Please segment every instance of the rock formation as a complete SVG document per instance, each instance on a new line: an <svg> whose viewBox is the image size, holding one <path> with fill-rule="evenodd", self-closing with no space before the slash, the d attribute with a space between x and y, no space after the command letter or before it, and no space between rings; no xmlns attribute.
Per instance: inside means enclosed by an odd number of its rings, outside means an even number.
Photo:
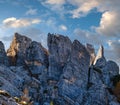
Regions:
<svg viewBox="0 0 120 105"><path fill-rule="evenodd" d="M90 65L92 65L95 59L95 51L94 47L90 44L88 44L87 43L86 48L90 55Z"/></svg>
<svg viewBox="0 0 120 105"><path fill-rule="evenodd" d="M54 35L49 33L48 36L48 43L49 55L50 53L49 58L49 77L54 79L59 80L60 75L63 73L63 69L66 63L71 51L71 44L72 44L69 38L61 35Z"/></svg>
<svg viewBox="0 0 120 105"><path fill-rule="evenodd" d="M9 49L7 51L7 56L9 57L9 61L10 65L15 65L13 66L18 65L23 65L25 61L24 62L25 59L26 49L29 45L31 43L31 39L26 37L27 36L23 36L17 33L15 33L14 37Z"/></svg>
<svg viewBox="0 0 120 105"><path fill-rule="evenodd" d="M104 56L104 49L101 45L96 56L93 45L88 44L85 46L77 40L72 41L68 37L60 35L48 34L48 51L42 46L40 42L33 41L25 36L15 33L13 40L6 54L3 43L0 41L0 105L18 105L21 103L16 102L16 98L13 97L18 97L17 99L21 98L27 102L30 101L35 103L32 105L91 105L120 105L119 90L120 77L119 72L119 67L115 62L111 61L107 61ZM26 92L22 92L25 88ZM9 66L7 65L9 60ZM29 95L27 94L29 90ZM31 96L31 101L30 99Z"/></svg>
<svg viewBox="0 0 120 105"><path fill-rule="evenodd" d="M3 64L4 65L8 65L8 61L5 50L4 45L0 40L0 65Z"/></svg>
<svg viewBox="0 0 120 105"><path fill-rule="evenodd" d="M25 62L27 66L28 66L30 70L33 75L36 74L41 74L44 68L45 70L48 66L48 53L46 49L42 47L42 45L40 43L33 41L26 50L26 55Z"/></svg>
<svg viewBox="0 0 120 105"><path fill-rule="evenodd" d="M101 45L95 58L93 65L95 65L97 67L101 68L105 66L106 64L106 60L104 56L104 49L102 45Z"/></svg>
<svg viewBox="0 0 120 105"><path fill-rule="evenodd" d="M82 45L79 41L75 40L72 45L72 48L71 53L69 59L69 60L63 70L63 75L59 84L59 93L63 98L64 96L64 98L66 102L68 97L69 98L73 101L73 104L71 105L74 105L76 100L78 100L77 104L78 103L80 104L82 100L83 96L84 93L87 87L88 73L90 60L90 56L85 47L85 46Z"/></svg>

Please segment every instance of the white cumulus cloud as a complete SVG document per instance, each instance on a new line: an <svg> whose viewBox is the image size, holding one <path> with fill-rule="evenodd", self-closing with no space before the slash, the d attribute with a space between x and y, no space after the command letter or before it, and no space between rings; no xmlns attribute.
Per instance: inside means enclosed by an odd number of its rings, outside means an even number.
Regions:
<svg viewBox="0 0 120 105"><path fill-rule="evenodd" d="M102 18L101 18L99 27L96 28L96 31L101 34L109 36L120 36L120 23L119 18L120 20L120 14L116 13L118 12L112 11L108 11L102 14Z"/></svg>
<svg viewBox="0 0 120 105"><path fill-rule="evenodd" d="M99 5L99 2L96 0L86 0L82 1L84 0L77 1L75 0L75 2L71 2L72 4L77 6L77 9L75 9L71 11L72 17L73 18L77 18L87 15L91 10Z"/></svg>
<svg viewBox="0 0 120 105"><path fill-rule="evenodd" d="M29 26L33 24L37 24L41 22L41 20L39 19L24 19L22 18L18 19L14 17L9 17L11 18L8 18L4 20L3 21L3 25L8 28L16 28L25 27Z"/></svg>

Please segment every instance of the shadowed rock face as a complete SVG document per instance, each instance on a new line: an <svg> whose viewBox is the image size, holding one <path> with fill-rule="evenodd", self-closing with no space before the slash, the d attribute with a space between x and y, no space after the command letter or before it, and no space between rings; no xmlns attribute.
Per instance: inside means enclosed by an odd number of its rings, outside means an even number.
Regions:
<svg viewBox="0 0 120 105"><path fill-rule="evenodd" d="M43 69L48 68L48 64L49 66L48 61L48 51L44 48L43 47L41 44L42 43L40 43L33 41L26 50L26 57L25 62L26 64L29 68L32 74L41 74L43 70Z"/></svg>
<svg viewBox="0 0 120 105"><path fill-rule="evenodd" d="M21 96L23 89L27 88L29 91L31 99L34 101L34 105L48 105L53 102L56 105L120 105L117 100L113 93L114 87L113 82L110 80L117 75L119 78L119 67L115 62L111 61L107 61L104 56L104 49L102 45L99 49L97 55L95 54L93 46L88 43L86 47L77 40L72 41L68 37L60 35L48 34L48 51L38 42L33 41L25 36L19 35L21 34L16 33L14 37L10 47L7 52L9 59L10 66L8 67L6 66L7 62L7 59L3 43L0 41L0 90L4 90L8 92L12 97L17 96ZM3 102L8 104L7 100L9 100L9 97L4 96L0 94L0 105ZM10 105L15 105L18 103L11 102ZM114 88L117 89L119 88Z"/></svg>
<svg viewBox="0 0 120 105"><path fill-rule="evenodd" d="M95 51L94 47L90 44L88 44L87 43L86 48L90 55L90 65L92 65L95 59Z"/></svg>
<svg viewBox="0 0 120 105"><path fill-rule="evenodd" d="M26 48L30 45L31 41L31 39L26 37L27 36L23 36L17 33L15 33L14 37L9 49L7 51L7 56L9 57L9 61L10 65L23 65L24 63L26 51Z"/></svg>
<svg viewBox="0 0 120 105"><path fill-rule="evenodd" d="M59 94L63 96L64 97L68 97L74 101L78 98L83 98L84 91L85 91L87 87L88 73L89 68L90 56L84 45L82 45L79 41L75 40L72 45L72 48L69 60L63 70L63 75L60 82L59 83Z"/></svg>
<svg viewBox="0 0 120 105"><path fill-rule="evenodd" d="M72 44L69 38L61 35L58 35L48 34L48 42L49 58L49 74L50 78L52 78L58 80L59 80L60 75L63 73L63 69L67 61L71 51L71 44Z"/></svg>
<svg viewBox="0 0 120 105"><path fill-rule="evenodd" d="M1 64L8 65L8 61L5 50L4 45L0 40L0 66Z"/></svg>

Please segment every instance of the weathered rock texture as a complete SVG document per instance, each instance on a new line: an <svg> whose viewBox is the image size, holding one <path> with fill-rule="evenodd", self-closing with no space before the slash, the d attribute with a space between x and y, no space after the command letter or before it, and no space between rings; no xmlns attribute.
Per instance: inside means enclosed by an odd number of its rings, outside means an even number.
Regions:
<svg viewBox="0 0 120 105"><path fill-rule="evenodd" d="M71 51L71 44L72 44L69 38L61 35L54 35L49 33L48 36L48 41L49 57L49 74L50 78L52 78L58 80L59 80L60 75L63 73L63 69L66 63Z"/></svg>
<svg viewBox="0 0 120 105"><path fill-rule="evenodd" d="M18 96L16 97L21 97L24 94L24 97L30 100L34 101L34 105L53 105L51 104L58 105L120 105L120 96L119 92L120 88L120 82L119 67L115 62L111 61L107 61L104 56L104 49L101 45L96 55L94 49L93 45L88 44L85 46L77 40L72 41L67 37L60 35L48 34L48 51L38 42L33 41L25 36L19 35L21 34L16 33L14 37L10 47L7 52L9 60L9 68L7 65L8 59L7 59L3 43L0 41L0 91L7 91L4 93L0 94L0 105L19 105L13 97ZM25 95L23 92L24 89L29 89L29 97L28 95L28 90ZM9 92L10 96L5 96L6 92ZM31 100L28 98L31 97Z"/></svg>
<svg viewBox="0 0 120 105"><path fill-rule="evenodd" d="M87 43L86 48L90 55L90 65L92 65L95 59L95 51L94 47L90 44L88 44Z"/></svg>
<svg viewBox="0 0 120 105"><path fill-rule="evenodd" d="M8 61L5 50L4 45L0 40L0 65L3 64L4 65L8 65Z"/></svg>
<svg viewBox="0 0 120 105"><path fill-rule="evenodd" d="M37 74L42 74L42 71L47 68L48 68L48 53L46 49L42 47L42 45L40 43L33 41L26 50L26 57L25 62L26 64L29 68L31 72L31 74L34 74L32 75Z"/></svg>
<svg viewBox="0 0 120 105"><path fill-rule="evenodd" d="M101 45L96 56L93 64L97 67L101 68L105 66L106 64L106 60L104 56L104 49L102 45Z"/></svg>
<svg viewBox="0 0 120 105"><path fill-rule="evenodd" d="M7 91L0 90L0 105L21 105L17 103L14 98L9 95L9 93L5 92Z"/></svg>
<svg viewBox="0 0 120 105"><path fill-rule="evenodd" d="M16 66L20 65L19 66L24 64L25 60L24 62L25 59L26 49L29 45L31 43L31 39L26 37L27 36L23 36L17 33L15 33L14 37L9 49L7 51L7 56L9 57L9 61L10 65L18 65Z"/></svg>
<svg viewBox="0 0 120 105"><path fill-rule="evenodd" d="M79 105L81 103L81 99L80 101L79 98L83 99L83 95L87 87L88 73L90 60L90 56L85 47L85 46L82 45L79 41L75 40L72 45L72 50L70 55L69 60L63 70L63 75L59 84L59 93L67 102L67 98L69 98L73 101L74 101L72 105L74 105L77 99L78 99L78 100Z"/></svg>

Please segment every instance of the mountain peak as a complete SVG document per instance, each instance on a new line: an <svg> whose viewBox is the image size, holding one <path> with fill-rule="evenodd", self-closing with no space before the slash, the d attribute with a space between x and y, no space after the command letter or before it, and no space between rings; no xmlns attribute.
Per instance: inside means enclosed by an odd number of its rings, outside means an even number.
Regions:
<svg viewBox="0 0 120 105"><path fill-rule="evenodd" d="M30 96L35 104L49 105L49 103L53 103L56 105L99 105L97 104L104 105L112 105L111 103L117 103L113 105L118 105L120 104L116 101L119 100L119 88L114 86L115 81L117 87L120 80L119 77L119 67L115 62L111 61L107 61L104 56L104 49L101 45L96 56L94 47L90 44L84 45L77 40L72 41L66 36L61 35L57 34L48 34L47 45L48 43L48 50L43 47L40 42L33 41L29 38L25 36L18 33L15 33L14 37L10 46L7 52L7 57L3 44L0 40L0 90L4 90L8 92L13 97L17 96L23 99L21 95L23 90L27 88L27 97L30 101ZM6 61L9 61L9 66L6 65ZM2 100L0 99L0 105ZM23 100L27 102L29 100ZM26 99L26 94L25 97Z"/></svg>

